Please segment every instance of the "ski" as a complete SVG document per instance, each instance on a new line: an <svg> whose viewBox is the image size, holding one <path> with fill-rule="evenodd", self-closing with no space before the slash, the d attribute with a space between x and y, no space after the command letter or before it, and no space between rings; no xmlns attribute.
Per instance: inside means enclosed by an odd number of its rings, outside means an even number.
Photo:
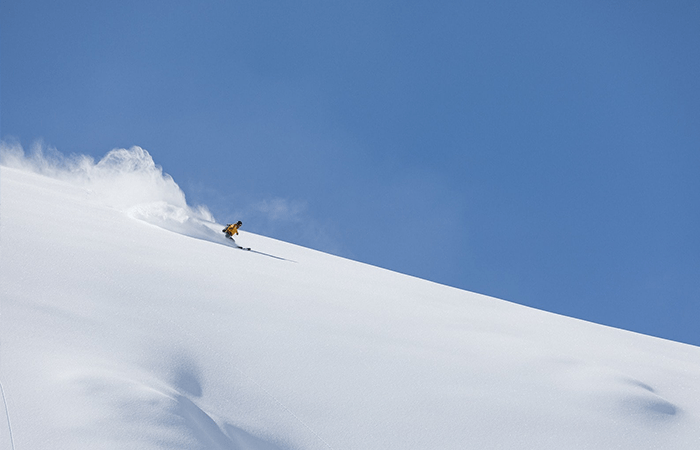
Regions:
<svg viewBox="0 0 700 450"><path fill-rule="evenodd" d="M250 247L243 247L236 244L238 243L232 242L233 246L238 249L248 251L252 250L251 249Z"/></svg>
<svg viewBox="0 0 700 450"><path fill-rule="evenodd" d="M235 240L229 237L226 237L235 248L247 251L249 251L252 249L249 247L243 247L238 245L235 241Z"/></svg>

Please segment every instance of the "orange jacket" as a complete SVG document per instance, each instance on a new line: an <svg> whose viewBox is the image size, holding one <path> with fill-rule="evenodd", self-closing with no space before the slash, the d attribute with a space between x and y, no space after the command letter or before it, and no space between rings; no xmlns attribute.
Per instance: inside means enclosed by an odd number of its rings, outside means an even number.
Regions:
<svg viewBox="0 0 700 450"><path fill-rule="evenodd" d="M227 235L231 235L238 234L238 228L241 226L237 224L230 224L223 230Z"/></svg>

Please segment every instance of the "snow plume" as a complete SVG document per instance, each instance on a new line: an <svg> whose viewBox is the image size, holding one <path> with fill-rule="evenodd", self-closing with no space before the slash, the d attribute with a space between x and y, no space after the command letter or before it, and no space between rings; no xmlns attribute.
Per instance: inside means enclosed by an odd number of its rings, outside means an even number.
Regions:
<svg viewBox="0 0 700 450"><path fill-rule="evenodd" d="M28 155L18 143L0 142L0 164L9 167L32 172L78 185L99 196L106 205L121 210L130 216L178 233L207 240L220 240L220 225L216 224L214 218L205 206L192 207L187 204L184 193L170 175L164 173L161 167L155 164L150 154L143 148L136 146L126 149L115 149L109 152L97 163L88 155L74 155L66 156L55 149L39 143L33 145Z"/></svg>

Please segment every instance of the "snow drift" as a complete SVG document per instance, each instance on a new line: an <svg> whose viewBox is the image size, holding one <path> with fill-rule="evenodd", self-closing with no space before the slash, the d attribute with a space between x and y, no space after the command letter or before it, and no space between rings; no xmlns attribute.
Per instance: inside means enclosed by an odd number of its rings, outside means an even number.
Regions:
<svg viewBox="0 0 700 450"><path fill-rule="evenodd" d="M241 231L240 242L260 252L245 252L222 245L221 228L203 208L190 208L176 183L154 164L148 153L137 147L111 152L98 163L78 156L44 164L46 159L4 149L0 175L0 379L6 399L6 417L0 417L0 449L230 449L242 450L353 449L659 449L696 449L700 443L700 348L575 320L410 277Z"/></svg>

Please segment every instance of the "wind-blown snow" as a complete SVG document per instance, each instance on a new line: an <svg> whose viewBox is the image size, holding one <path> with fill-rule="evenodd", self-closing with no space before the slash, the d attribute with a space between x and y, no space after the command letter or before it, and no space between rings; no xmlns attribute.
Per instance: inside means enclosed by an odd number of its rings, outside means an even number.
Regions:
<svg viewBox="0 0 700 450"><path fill-rule="evenodd" d="M0 449L242 449L246 450L347 449L695 449L700 447L700 348L559 316L414 278L241 231L239 243L253 248L252 253L230 248L207 209L189 207L178 185L158 167L144 149L115 150L97 163L85 157L57 158L24 155L21 149L4 147L0 174L0 379L6 398L12 442L5 417L0 417Z"/></svg>
<svg viewBox="0 0 700 450"><path fill-rule="evenodd" d="M45 149L37 144L30 155L26 156L24 151L18 144L10 145L3 142L0 153L0 161L2 165L44 175L82 187L99 198L103 204L121 210L130 216L188 236L209 239L216 239L219 233L215 233L214 218L205 206L193 208L187 205L184 193L170 176L163 173L162 168L155 164L150 154L145 150L136 146L129 149L116 149L109 152L97 163L90 157L83 155L73 155L67 157L53 149Z"/></svg>

